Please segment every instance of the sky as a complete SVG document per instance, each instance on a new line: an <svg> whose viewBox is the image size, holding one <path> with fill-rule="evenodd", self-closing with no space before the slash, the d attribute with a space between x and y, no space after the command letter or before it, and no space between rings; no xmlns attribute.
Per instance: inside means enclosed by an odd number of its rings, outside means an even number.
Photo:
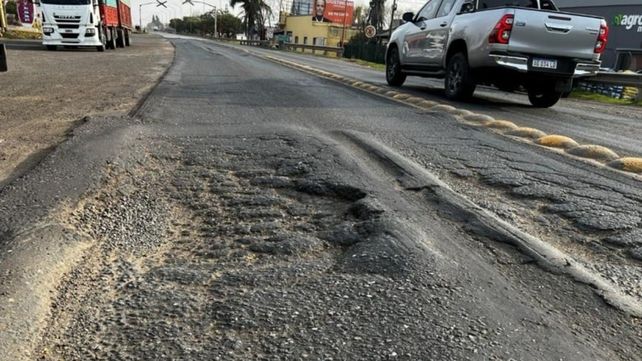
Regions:
<svg viewBox="0 0 642 361"><path fill-rule="evenodd" d="M197 3L193 6L188 4L182 5L183 0L167 0L168 9L161 7L157 7L155 0L131 0L133 21L138 25L140 20L139 13L139 4L148 4L142 6L142 22L143 26L151 21L153 15L158 15L162 22L166 23L172 18L181 18L184 16L198 15L208 11L212 8L211 7ZM408 11L412 11L416 12L425 2L425 0L398 0L398 13ZM227 5L230 12L239 15L241 10L229 7L229 0L204 0L202 1L222 9ZM265 0L272 8L274 13L278 14L281 2L280 0ZM361 5L367 7L370 0L355 0L355 6ZM284 8L288 7L292 0L282 0ZM386 0L386 6L390 7L393 0ZM146 3L152 2L151 5Z"/></svg>

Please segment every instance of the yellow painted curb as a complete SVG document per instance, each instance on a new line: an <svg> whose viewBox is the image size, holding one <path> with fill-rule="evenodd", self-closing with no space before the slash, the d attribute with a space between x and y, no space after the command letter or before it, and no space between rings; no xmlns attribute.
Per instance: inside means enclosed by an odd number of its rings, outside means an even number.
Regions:
<svg viewBox="0 0 642 361"><path fill-rule="evenodd" d="M534 128L524 127L519 127L519 128L509 131L505 134L509 135L523 138L538 139L546 136L546 133Z"/></svg>
<svg viewBox="0 0 642 361"><path fill-rule="evenodd" d="M477 122L482 123L491 122L495 120L493 117L486 115L473 113L473 114L466 116L463 117L465 120L473 122Z"/></svg>
<svg viewBox="0 0 642 361"><path fill-rule="evenodd" d="M424 99L422 98L411 96L406 99L407 102L414 104L418 104L424 101Z"/></svg>
<svg viewBox="0 0 642 361"><path fill-rule="evenodd" d="M570 138L565 136L557 135L548 135L543 137L542 137L537 140L537 144L549 147L569 149L570 148L574 148L580 146L577 142Z"/></svg>
<svg viewBox="0 0 642 361"><path fill-rule="evenodd" d="M399 93L393 96L394 99L404 100L409 98L410 96L410 95L402 93Z"/></svg>
<svg viewBox="0 0 642 361"><path fill-rule="evenodd" d="M355 82L354 82L350 85L357 87L358 87L364 83L357 81Z"/></svg>
<svg viewBox="0 0 642 361"><path fill-rule="evenodd" d="M496 120L490 122L484 123L484 126L490 128L494 129L507 130L514 130L518 129L518 126L512 122L504 120Z"/></svg>
<svg viewBox="0 0 642 361"><path fill-rule="evenodd" d="M580 146L573 148L567 150L567 153L577 156L596 160L600 161L609 162L620 158L618 154L606 147L598 145L580 145Z"/></svg>
<svg viewBox="0 0 642 361"><path fill-rule="evenodd" d="M445 112L449 113L455 111L456 109L455 107L448 105L444 104L440 104L432 107L431 110Z"/></svg>
<svg viewBox="0 0 642 361"><path fill-rule="evenodd" d="M398 94L400 93L393 91L388 91L384 94L387 96L393 97Z"/></svg>
<svg viewBox="0 0 642 361"><path fill-rule="evenodd" d="M387 92L387 89L380 87L375 87L376 89L375 91L380 94L383 94Z"/></svg>
<svg viewBox="0 0 642 361"><path fill-rule="evenodd" d="M470 116L470 115L474 114L474 113L468 110L462 109L454 109L456 110L452 111L452 114L462 117Z"/></svg>
<svg viewBox="0 0 642 361"><path fill-rule="evenodd" d="M425 108L431 108L439 104L440 103L438 103L434 101L427 100L423 100L419 105Z"/></svg>
<svg viewBox="0 0 642 361"><path fill-rule="evenodd" d="M608 166L617 169L629 172L635 173L642 174L642 158L627 157L625 158L621 158L608 163Z"/></svg>

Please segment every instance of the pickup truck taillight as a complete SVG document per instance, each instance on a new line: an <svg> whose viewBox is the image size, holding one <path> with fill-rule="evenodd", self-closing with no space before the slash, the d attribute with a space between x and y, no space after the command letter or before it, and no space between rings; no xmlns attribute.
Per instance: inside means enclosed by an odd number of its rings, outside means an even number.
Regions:
<svg viewBox="0 0 642 361"><path fill-rule="evenodd" d="M608 38L609 30L608 26L606 22L607 21L602 20L599 33L595 47L594 52L598 54L601 54L605 50Z"/></svg>
<svg viewBox="0 0 642 361"><path fill-rule="evenodd" d="M514 15L510 14L505 14L499 21L494 28L489 37L489 43L508 44L513 26L514 19Z"/></svg>

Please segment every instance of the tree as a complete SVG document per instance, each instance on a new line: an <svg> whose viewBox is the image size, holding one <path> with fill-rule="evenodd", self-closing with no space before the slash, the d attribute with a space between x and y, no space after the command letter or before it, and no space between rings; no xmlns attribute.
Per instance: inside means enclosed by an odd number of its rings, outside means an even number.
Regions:
<svg viewBox="0 0 642 361"><path fill-rule="evenodd" d="M241 20L226 10L218 15L218 32L225 37L231 37L239 33L243 32L243 25Z"/></svg>
<svg viewBox="0 0 642 361"><path fill-rule="evenodd" d="M370 8L368 16L368 23L376 28L378 32L384 28L385 22L385 0L370 0Z"/></svg>
<svg viewBox="0 0 642 361"><path fill-rule="evenodd" d="M255 34L257 34L261 39L265 39L265 21L270 15L272 11L269 5L263 0L230 0L230 6L234 7L238 4L240 4L243 11L244 22L246 26L246 34L249 39Z"/></svg>
<svg viewBox="0 0 642 361"><path fill-rule="evenodd" d="M364 28L366 24L367 20L367 17L366 10L363 5L359 5L354 8L352 24L355 25L360 28Z"/></svg>

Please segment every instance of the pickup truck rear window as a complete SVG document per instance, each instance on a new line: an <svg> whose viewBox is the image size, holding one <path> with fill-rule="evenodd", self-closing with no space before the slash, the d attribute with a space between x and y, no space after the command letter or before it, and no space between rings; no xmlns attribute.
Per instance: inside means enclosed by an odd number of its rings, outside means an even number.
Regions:
<svg viewBox="0 0 642 361"><path fill-rule="evenodd" d="M479 0L479 9L486 9L502 7L509 6L515 6L529 8L533 8L538 9L538 2L535 0Z"/></svg>

